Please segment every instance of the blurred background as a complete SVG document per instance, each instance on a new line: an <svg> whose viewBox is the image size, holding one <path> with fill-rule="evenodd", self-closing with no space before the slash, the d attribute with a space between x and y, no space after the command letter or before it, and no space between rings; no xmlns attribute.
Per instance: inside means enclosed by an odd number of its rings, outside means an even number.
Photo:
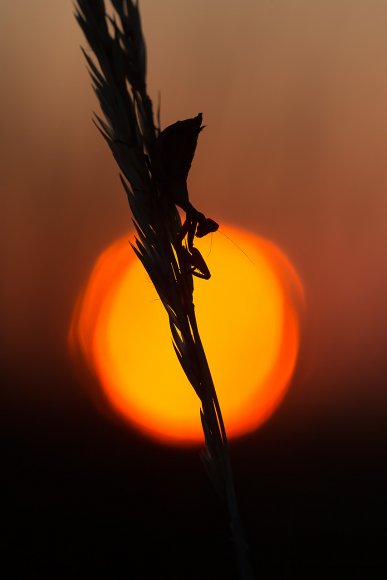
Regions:
<svg viewBox="0 0 387 580"><path fill-rule="evenodd" d="M155 103L160 90L162 127L202 111L205 125L190 176L190 192L195 204L212 217L246 228L277 243L293 262L303 282L306 298L300 358L293 384L279 410L257 433L233 443L231 449L239 498L257 578L279 578L376 577L379 566L387 573L382 539L386 531L387 356L387 232L387 5L380 0L272 1L141 0L141 10L148 51L149 92ZM197 451L159 447L95 408L73 368L65 345L73 304L100 251L130 228L130 214L114 161L90 119L97 106L79 47L85 43L76 25L71 2L2 0L0 11L1 106L0 110L1 282L2 445L6 488L3 496L9 515L4 524L13 569L3 577L49 578L88 577L99 571L104 578L233 578L233 563L222 508L205 476Z"/></svg>

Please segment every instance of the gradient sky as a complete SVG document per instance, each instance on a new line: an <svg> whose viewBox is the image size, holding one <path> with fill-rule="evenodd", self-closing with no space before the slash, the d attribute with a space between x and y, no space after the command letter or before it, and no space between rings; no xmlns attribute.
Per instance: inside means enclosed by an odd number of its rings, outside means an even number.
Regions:
<svg viewBox="0 0 387 580"><path fill-rule="evenodd" d="M387 323L387 64L387 4L380 0L269 1L179 0L142 0L141 8L148 53L149 91L155 102L160 89L162 126L203 112L206 129L202 133L189 181L193 203L213 217L251 230L276 242L294 263L304 283L306 298L302 353L293 399L304 420L332 412L339 416L352 407L372 418L385 398ZM0 23L1 110L0 115L1 195L1 346L7 370L23 367L26 374L66 358L66 336L73 303L96 257L105 246L129 229L130 215L111 154L90 120L97 106L79 47L84 42L73 18L71 2L2 0ZM19 384L21 394L31 386Z"/></svg>
<svg viewBox="0 0 387 580"><path fill-rule="evenodd" d="M240 510L258 579L377 578L387 576L385 552L386 520L387 316L387 3L383 0L140 0L149 58L149 91L154 101L161 90L162 126L203 112L205 129L201 134L189 182L193 204L212 217L244 227L277 243L293 262L303 282L306 296L301 354L292 386L278 410L259 431L230 445ZM2 567L20 578L159 578L203 578L203 565L215 577L234 577L230 534L195 450L159 447L97 409L72 368L66 342L73 304L99 253L130 227L131 216L112 156L90 119L97 105L79 46L85 42L75 23L71 0L0 0L0 215L0 323L2 476L5 481L3 520L6 537Z"/></svg>

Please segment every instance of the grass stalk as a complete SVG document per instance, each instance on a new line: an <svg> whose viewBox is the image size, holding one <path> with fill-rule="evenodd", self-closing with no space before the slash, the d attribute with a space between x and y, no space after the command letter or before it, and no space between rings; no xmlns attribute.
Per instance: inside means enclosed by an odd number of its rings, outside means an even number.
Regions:
<svg viewBox="0 0 387 580"><path fill-rule="evenodd" d="M201 402L200 414L205 438L205 447L202 458L210 478L227 507L240 580L249 580L253 578L249 562L238 509L232 474L227 437L220 407L198 328L193 297L194 287L191 264L187 264L187 252L179 236L182 226L174 200L161 192L156 175L156 145L161 126L155 126L152 102L147 93L146 84L146 48L142 32L138 2L131 0L110 0L110 15L107 14L105 0L75 0L75 15L93 55L83 50L103 117L95 115L95 123L109 146L119 167L121 180L127 195L136 231L136 239L133 249L145 268L168 314L174 349L184 371Z"/></svg>

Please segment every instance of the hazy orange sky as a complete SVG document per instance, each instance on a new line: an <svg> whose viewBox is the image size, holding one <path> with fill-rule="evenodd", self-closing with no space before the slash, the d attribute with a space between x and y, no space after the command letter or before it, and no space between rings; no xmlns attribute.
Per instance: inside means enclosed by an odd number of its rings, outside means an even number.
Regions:
<svg viewBox="0 0 387 580"><path fill-rule="evenodd" d="M142 0L141 8L149 60L149 92L155 101L160 88L162 125L203 112L205 124L190 177L191 196L195 204L211 217L240 225L276 242L294 263L304 283L307 303L297 393L300 407L310 416L350 404L377 410L383 400L386 381L387 303L387 4L380 0L269 1L243 0ZM1 112L0 133L2 211L1 248L1 342L7 368L22 366L28 372L66 356L66 337L73 303L97 255L105 246L128 229L131 217L111 154L90 120L97 106L79 47L84 42L74 20L71 2L1 0L0 21Z"/></svg>

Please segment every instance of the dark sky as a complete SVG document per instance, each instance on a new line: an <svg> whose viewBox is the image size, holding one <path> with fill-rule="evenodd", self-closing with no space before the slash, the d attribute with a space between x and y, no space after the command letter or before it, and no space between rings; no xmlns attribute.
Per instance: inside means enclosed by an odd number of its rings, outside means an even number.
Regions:
<svg viewBox="0 0 387 580"><path fill-rule="evenodd" d="M386 242L387 44L385 3L376 0L261 2L142 0L142 14L149 51L149 89L154 100L161 88L163 125L203 112L205 125L190 179L192 198L210 215L253 231L276 242L292 260L303 282L306 298L300 359L292 387L277 413L256 433L231 445L238 496L258 578L377 578L376 565L384 566L386 418L387 258ZM82 40L73 20L71 3L2 1L0 22L1 110L0 148L2 163L1 295L2 437L6 489L3 497L8 514L3 523L11 569L4 578L59 578L100 576L115 579L234 577L230 545L222 509L207 480L196 450L166 449L141 438L107 412L96 409L72 367L65 340L74 301L101 249L127 230L131 220L112 159L89 119L96 105L79 49Z"/></svg>

